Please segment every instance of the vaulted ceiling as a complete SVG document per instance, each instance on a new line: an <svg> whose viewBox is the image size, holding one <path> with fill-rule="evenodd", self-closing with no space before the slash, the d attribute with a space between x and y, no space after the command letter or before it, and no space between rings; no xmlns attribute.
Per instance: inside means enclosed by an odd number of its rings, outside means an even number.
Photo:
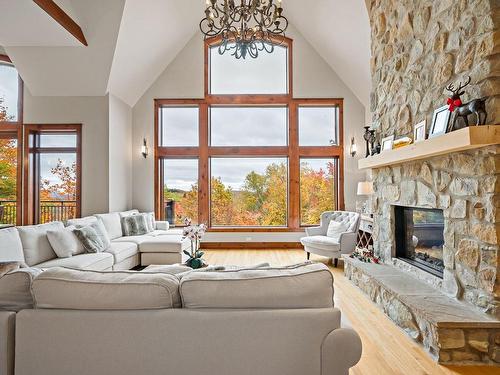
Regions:
<svg viewBox="0 0 500 375"><path fill-rule="evenodd" d="M111 92L132 106L171 62L198 30L198 24L203 14L205 0L55 0L58 6L62 9L81 26L88 43L86 48L31 0L0 0L0 43L16 66L32 95L49 96L99 96ZM284 13L291 22L344 81L363 104L368 106L370 87L369 60L370 56L369 25L365 0L284 0Z"/></svg>

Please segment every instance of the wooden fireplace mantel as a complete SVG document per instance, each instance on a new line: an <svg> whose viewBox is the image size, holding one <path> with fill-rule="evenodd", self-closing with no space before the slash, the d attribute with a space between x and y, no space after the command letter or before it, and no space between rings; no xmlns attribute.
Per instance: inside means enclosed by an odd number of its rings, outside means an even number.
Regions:
<svg viewBox="0 0 500 375"><path fill-rule="evenodd" d="M372 169L392 165L399 164L411 161L425 159L441 155L498 144L500 144L500 125L485 125L481 126L472 126L455 131L433 138L396 149L384 151L377 155L365 158L358 161L358 169Z"/></svg>

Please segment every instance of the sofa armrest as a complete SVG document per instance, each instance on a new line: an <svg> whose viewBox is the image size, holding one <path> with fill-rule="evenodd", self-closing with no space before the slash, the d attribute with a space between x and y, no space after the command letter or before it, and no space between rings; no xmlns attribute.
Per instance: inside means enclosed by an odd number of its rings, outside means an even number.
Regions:
<svg viewBox="0 0 500 375"><path fill-rule="evenodd" d="M305 231L307 236L314 236L325 235L324 231L322 227L309 227L305 229Z"/></svg>
<svg viewBox="0 0 500 375"><path fill-rule="evenodd" d="M156 226L156 229L159 230L165 230L165 231L169 230L169 222L167 221L157 221L155 222Z"/></svg>
<svg viewBox="0 0 500 375"><path fill-rule="evenodd" d="M340 249L342 254L348 253L352 253L355 249L357 240L357 233L355 232L345 232L340 235L339 241L340 247Z"/></svg>
<svg viewBox="0 0 500 375"><path fill-rule="evenodd" d="M328 334L324 340L321 347L321 375L348 375L350 368L357 364L361 357L362 351L362 343L360 337L354 330L347 328L338 328Z"/></svg>
<svg viewBox="0 0 500 375"><path fill-rule="evenodd" d="M0 374L10 375L14 375L14 359L15 337L15 325L16 313L7 311L0 311Z"/></svg>

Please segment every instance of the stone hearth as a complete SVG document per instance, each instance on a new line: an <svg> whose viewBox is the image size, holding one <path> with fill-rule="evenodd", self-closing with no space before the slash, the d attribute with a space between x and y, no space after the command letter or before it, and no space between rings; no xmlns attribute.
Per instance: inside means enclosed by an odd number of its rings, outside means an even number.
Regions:
<svg viewBox="0 0 500 375"><path fill-rule="evenodd" d="M365 263L344 255L344 268L346 276L365 293L375 303L401 328L412 338L423 345L435 359L444 364L469 364L478 362L496 364L500 363L500 321L483 313L474 310L464 303L448 297L426 283L418 280L404 271L390 265L382 264L378 265Z"/></svg>

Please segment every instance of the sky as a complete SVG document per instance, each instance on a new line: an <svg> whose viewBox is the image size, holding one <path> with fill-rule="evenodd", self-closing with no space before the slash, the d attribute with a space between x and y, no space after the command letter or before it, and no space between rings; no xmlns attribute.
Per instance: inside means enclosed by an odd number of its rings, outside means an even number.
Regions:
<svg viewBox="0 0 500 375"><path fill-rule="evenodd" d="M210 49L210 63L211 69L210 82L211 94L280 94L287 93L287 48L276 46L273 53L261 52L257 58L237 59L227 52L220 56L217 46Z"/></svg>
<svg viewBox="0 0 500 375"><path fill-rule="evenodd" d="M4 99L3 105L6 106L8 116L14 116L14 119L17 119L17 111L18 89L18 74L16 69L10 65L6 64L0 63L0 97Z"/></svg>
<svg viewBox="0 0 500 375"><path fill-rule="evenodd" d="M50 184L56 184L60 183L60 179L56 176L51 173L51 168L55 167L59 158L63 160L65 166L70 166L74 162L76 162L76 154L41 154L40 159L40 166L41 170L40 171L42 180L47 179L52 183Z"/></svg>
<svg viewBox="0 0 500 375"><path fill-rule="evenodd" d="M59 184L61 181L57 176L51 173L51 169L55 167L59 158L63 161L66 166L69 166L76 161L76 153L60 153L58 154L41 154L40 160L41 178L49 180L53 184ZM40 147L76 147L76 135L52 134L42 134L40 138Z"/></svg>

